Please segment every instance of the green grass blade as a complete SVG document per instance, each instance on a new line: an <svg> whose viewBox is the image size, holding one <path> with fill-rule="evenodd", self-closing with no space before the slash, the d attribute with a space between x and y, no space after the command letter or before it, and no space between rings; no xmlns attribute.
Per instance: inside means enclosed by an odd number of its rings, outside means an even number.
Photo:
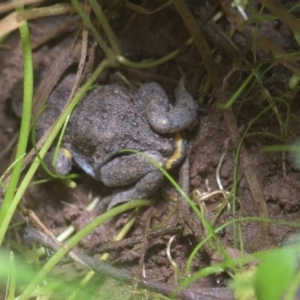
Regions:
<svg viewBox="0 0 300 300"><path fill-rule="evenodd" d="M27 146L28 138L30 130L30 124L32 103L33 91L33 71L32 52L30 40L30 34L27 22L23 22L25 23L20 27L20 34L23 54L24 70L24 85L23 108L20 131L19 140L17 146L17 150L15 158L18 162L13 167L11 179L6 192L0 211L0 245L1 245L10 221L13 214L16 208L16 205L12 205L12 201L17 187L22 168L23 161ZM16 9L20 11L24 9L20 7L21 8Z"/></svg>

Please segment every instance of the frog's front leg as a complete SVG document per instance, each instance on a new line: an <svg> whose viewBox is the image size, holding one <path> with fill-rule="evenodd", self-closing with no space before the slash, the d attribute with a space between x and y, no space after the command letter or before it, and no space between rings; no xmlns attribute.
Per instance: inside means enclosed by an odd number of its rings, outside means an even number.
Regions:
<svg viewBox="0 0 300 300"><path fill-rule="evenodd" d="M128 186L128 187L119 191L118 192L103 199L101 205L109 202L108 209L110 209L118 204L130 201L130 200L146 198L153 194L160 186L163 180L163 175L148 159L138 154L131 154L127 156L121 156L116 158L102 167L98 175L104 184L110 187L119 187ZM159 163L165 163L165 159L158 153L154 151L144 152L144 153Z"/></svg>
<svg viewBox="0 0 300 300"><path fill-rule="evenodd" d="M175 102L173 107L168 99L166 94L162 88L158 83L149 83L140 87L138 94L141 99L146 102L146 115L149 122L153 129L159 133L172 133L184 130L197 121L197 107L192 97L186 90L182 79L175 91Z"/></svg>

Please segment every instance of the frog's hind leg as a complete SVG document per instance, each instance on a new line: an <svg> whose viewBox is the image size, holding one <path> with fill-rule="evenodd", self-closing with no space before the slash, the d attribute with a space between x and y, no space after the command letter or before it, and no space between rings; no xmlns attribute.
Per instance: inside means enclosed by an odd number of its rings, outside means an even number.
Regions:
<svg viewBox="0 0 300 300"><path fill-rule="evenodd" d="M186 90L182 79L175 91L175 96L176 100L173 107L170 103L166 94L160 85L154 82L141 86L138 92L139 97L146 103L146 107L145 111L149 122L152 128L159 133L172 133L183 130L196 123L197 117L197 107L195 102L190 94Z"/></svg>
<svg viewBox="0 0 300 300"><path fill-rule="evenodd" d="M113 160L101 168L100 173L101 180L106 185L111 187L130 186L104 198L101 202L101 206L108 204L108 210L117 205L132 200L146 198L152 195L160 186L163 180L163 174L147 159L139 154L130 154L132 155L118 157ZM145 152L145 154L159 163L163 164L165 160L158 152Z"/></svg>

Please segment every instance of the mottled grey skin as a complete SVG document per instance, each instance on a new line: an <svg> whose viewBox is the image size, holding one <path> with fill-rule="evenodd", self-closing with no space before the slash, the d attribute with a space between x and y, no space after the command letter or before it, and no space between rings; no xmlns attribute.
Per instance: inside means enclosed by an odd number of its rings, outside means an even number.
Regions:
<svg viewBox="0 0 300 300"><path fill-rule="evenodd" d="M118 192L106 198L104 202L109 203L108 209L120 203L135 199L147 198L157 190L163 179L161 172L145 158L138 154L117 154L122 149L133 149L144 153L164 166L175 150L175 144L172 133L183 130L196 121L197 115L196 106L192 98L186 91L182 83L177 89L175 95L177 99L174 107L171 106L167 97L160 85L156 83L143 84L135 95L125 88L117 85L110 85L96 88L87 94L75 109L69 121L62 145L70 151L76 164L88 174L110 187L122 187ZM42 114L37 126L37 134L39 138L58 116L66 101L74 80L74 75L69 75L57 86L48 99L46 110Z"/></svg>

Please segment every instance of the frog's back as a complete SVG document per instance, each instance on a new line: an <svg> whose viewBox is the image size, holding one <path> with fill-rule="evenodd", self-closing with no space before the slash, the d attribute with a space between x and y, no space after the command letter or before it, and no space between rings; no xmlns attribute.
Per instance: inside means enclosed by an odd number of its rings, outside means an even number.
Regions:
<svg viewBox="0 0 300 300"><path fill-rule="evenodd" d="M162 136L153 131L146 119L141 108L138 104L134 95L125 88L115 85L108 85L108 86L97 88L90 92L88 96L83 99L73 113L68 126L66 139L69 144L89 160L89 164L98 168L104 164L120 150L125 148L134 149L139 151L156 150L167 157L171 155L173 150L173 145L169 136Z"/></svg>

